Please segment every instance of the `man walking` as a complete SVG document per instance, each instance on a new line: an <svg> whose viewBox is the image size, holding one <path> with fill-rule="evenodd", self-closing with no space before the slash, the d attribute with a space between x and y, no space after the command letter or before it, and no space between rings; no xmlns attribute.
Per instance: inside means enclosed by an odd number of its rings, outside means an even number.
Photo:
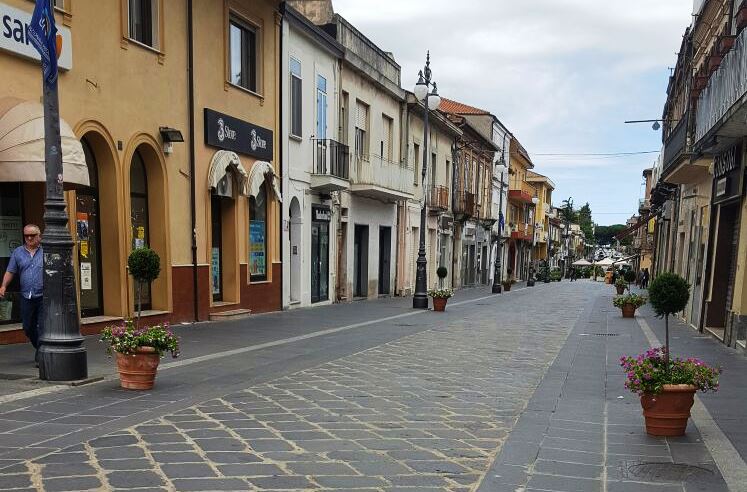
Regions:
<svg viewBox="0 0 747 492"><path fill-rule="evenodd" d="M12 252L7 269L0 284L0 298L4 298L7 287L16 275L20 275L21 315L24 332L38 353L38 340L43 328L43 254L41 244L41 234L38 226L30 224L23 228L24 245L18 247Z"/></svg>

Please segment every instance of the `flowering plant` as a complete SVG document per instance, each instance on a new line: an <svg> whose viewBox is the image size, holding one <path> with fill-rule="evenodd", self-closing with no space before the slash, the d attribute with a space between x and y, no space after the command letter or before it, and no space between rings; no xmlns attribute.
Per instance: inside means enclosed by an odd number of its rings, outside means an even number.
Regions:
<svg viewBox="0 0 747 492"><path fill-rule="evenodd" d="M640 395L647 393L657 394L661 392L664 384L685 384L695 386L700 392L717 391L719 387L718 377L722 372L721 368L709 366L700 360L693 358L683 359L677 358L672 361L667 372L666 359L666 347L651 348L644 354L640 354L635 358L628 356L620 357L620 365L626 373L627 380L624 387Z"/></svg>
<svg viewBox="0 0 747 492"><path fill-rule="evenodd" d="M153 347L161 358L168 351L175 358L179 356L179 338L169 329L167 324L161 324L148 327L136 328L132 320L126 320L123 325L105 327L101 334L101 341L108 344L107 352L110 356L114 351L126 355L134 354L139 347Z"/></svg>
<svg viewBox="0 0 747 492"><path fill-rule="evenodd" d="M617 287L628 287L628 283L625 278L624 278L621 276L617 278L614 285Z"/></svg>
<svg viewBox="0 0 747 492"><path fill-rule="evenodd" d="M636 309L637 308L647 303L647 297L632 293L629 294L615 297L613 300L613 306L620 308L627 304L633 305Z"/></svg>
<svg viewBox="0 0 747 492"><path fill-rule="evenodd" d="M437 289L432 289L428 291L428 295L433 298L445 298L447 299L453 296L453 290L448 288L441 288Z"/></svg>

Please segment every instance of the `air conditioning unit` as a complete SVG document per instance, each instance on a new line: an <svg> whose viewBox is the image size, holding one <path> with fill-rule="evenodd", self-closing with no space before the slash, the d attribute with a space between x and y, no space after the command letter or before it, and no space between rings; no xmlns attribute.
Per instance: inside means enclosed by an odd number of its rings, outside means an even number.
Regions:
<svg viewBox="0 0 747 492"><path fill-rule="evenodd" d="M233 198L233 181L228 173L227 173L216 185L214 194L222 197Z"/></svg>

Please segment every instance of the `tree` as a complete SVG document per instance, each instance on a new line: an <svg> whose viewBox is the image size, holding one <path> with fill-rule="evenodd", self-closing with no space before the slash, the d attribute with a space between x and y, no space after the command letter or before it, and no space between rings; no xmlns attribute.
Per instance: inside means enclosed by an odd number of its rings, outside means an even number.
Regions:
<svg viewBox="0 0 747 492"><path fill-rule="evenodd" d="M593 242L594 238L594 228L592 220L592 211L588 202L579 209L577 216L579 225L584 234L587 241L589 243Z"/></svg>
<svg viewBox="0 0 747 492"><path fill-rule="evenodd" d="M143 284L149 284L159 277L160 271L160 258L156 252L147 247L141 247L132 250L128 258L128 270L137 284L138 310L138 324L141 315L142 307L141 296Z"/></svg>
<svg viewBox="0 0 747 492"><path fill-rule="evenodd" d="M622 224L614 224L616 225L605 226L597 225L595 231L595 237L598 244L613 244L615 241L615 235L626 228L626 226ZM625 240L623 240L624 245Z"/></svg>
<svg viewBox="0 0 747 492"><path fill-rule="evenodd" d="M567 199L562 201L561 213L563 221L570 223L578 223L578 212L574 210L573 201L571 197Z"/></svg>
<svg viewBox="0 0 747 492"><path fill-rule="evenodd" d="M665 318L665 367L668 372L669 369L670 355L668 316L684 310L688 302L690 285L681 277L674 273L666 272L658 275L652 282L648 290L650 303L657 316Z"/></svg>

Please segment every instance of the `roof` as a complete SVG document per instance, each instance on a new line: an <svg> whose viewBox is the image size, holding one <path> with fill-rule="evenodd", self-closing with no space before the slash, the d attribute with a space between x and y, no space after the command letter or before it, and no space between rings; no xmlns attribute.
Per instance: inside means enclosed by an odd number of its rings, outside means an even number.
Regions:
<svg viewBox="0 0 747 492"><path fill-rule="evenodd" d="M527 171L526 182L542 182L546 183L549 188L553 190L555 189L555 185L553 181L548 177L535 172L530 170Z"/></svg>
<svg viewBox="0 0 747 492"><path fill-rule="evenodd" d="M438 110L448 113L462 115L468 114L477 115L492 115L489 112L484 110L442 97L441 103Z"/></svg>

